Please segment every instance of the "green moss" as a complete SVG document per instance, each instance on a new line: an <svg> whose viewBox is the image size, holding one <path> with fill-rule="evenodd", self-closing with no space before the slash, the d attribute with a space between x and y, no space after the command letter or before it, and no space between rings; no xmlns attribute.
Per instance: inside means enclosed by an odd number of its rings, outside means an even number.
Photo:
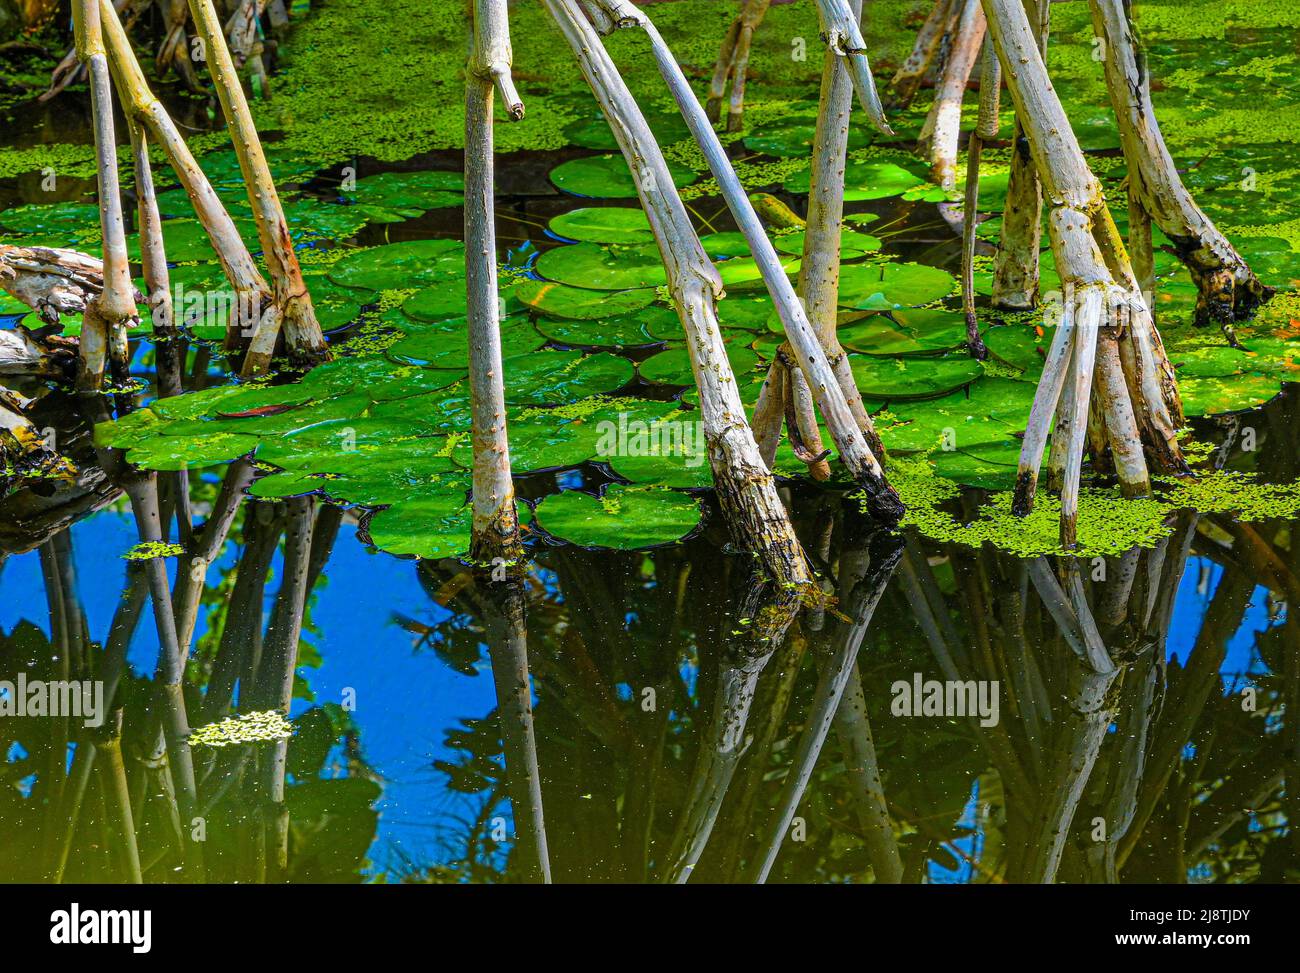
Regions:
<svg viewBox="0 0 1300 973"><path fill-rule="evenodd" d="M185 549L182 545L157 542L142 542L120 556L124 559L134 561L141 561L178 556L184 553Z"/></svg>
<svg viewBox="0 0 1300 973"><path fill-rule="evenodd" d="M1012 494L1009 490L992 494L973 520L964 521L944 509L961 495L956 484L937 475L932 465L924 459L894 459L889 466L888 477L908 509L901 526L911 527L932 540L979 547L983 542L1021 557L1068 555L1086 558L1117 555L1135 547L1151 548L1171 532L1169 517L1182 509L1205 513L1232 513L1241 521L1294 518L1300 514L1300 483L1272 484L1259 482L1252 473L1213 471L1191 478L1159 480L1166 490L1155 498L1124 499L1117 490L1084 488L1080 493L1077 523L1078 548L1065 552L1059 545L1060 500L1040 489L1032 513L1022 518L1011 513ZM1202 458L1215 447L1192 446L1188 451L1193 459Z"/></svg>
<svg viewBox="0 0 1300 973"><path fill-rule="evenodd" d="M271 710L226 719L194 729L189 736L189 745L218 748L248 743L271 742L287 739L293 735L292 725L277 711Z"/></svg>

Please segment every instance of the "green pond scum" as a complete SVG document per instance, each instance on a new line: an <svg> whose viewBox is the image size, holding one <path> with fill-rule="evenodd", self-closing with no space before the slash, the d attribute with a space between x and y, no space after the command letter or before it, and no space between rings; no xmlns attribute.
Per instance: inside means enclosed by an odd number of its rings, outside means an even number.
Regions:
<svg viewBox="0 0 1300 973"><path fill-rule="evenodd" d="M1033 885L1182 885L1226 914L1261 886L1300 881L1300 628L1290 613L1300 593L1300 6L1290 0L1086 0L1051 4L1045 68L1075 138L1052 139L1066 189L1092 172L1118 238L1089 197L1074 210L1043 208L1032 300L1006 301L1007 264L1035 238L1013 203L1031 157L1007 79L996 114L984 90L998 45L962 33L1020 0L941 0L949 25L912 92L904 65L937 0L865 0L861 50L843 30L840 0L520 0L204 0L128 7L127 33L144 75L211 188L206 225L151 128L145 142L166 266L155 265L127 121L114 94L122 252L99 196L92 86L70 60L73 6L52 0L0 0L0 882L58 886L295 884L270 910L219 902L253 934L311 906L313 884L995 884L1031 890L1009 905L1060 940L1061 911ZM1145 262L1142 201L1107 87L1104 12L1129 18L1172 172L1264 286L1199 273L1222 255L1154 226ZM663 154L608 121L553 13L621 9L629 22L599 38ZM842 158L817 159L831 129L822 100L826 66L870 71L892 136L870 121L871 92L853 92ZM713 147L684 121L635 12L650 18L714 128L739 187L710 170ZM1080 266L1148 305L1158 335L1130 316L1063 318L1064 295L1086 291ZM1071 950L1174 927L1098 897L1069 937ZM214 82L190 8L210 5L225 28L249 117ZM474 52L493 14L509 18L510 70L494 87ZM1265 935L1271 912L1178 921L1178 935ZM1050 242L1052 217L1090 225L1094 266ZM808 303L806 335L764 282L772 259ZM129 279L140 321L117 333L98 316ZM934 904L872 899L873 916L949 920ZM720 56L743 35L722 99L710 87ZM321 332L292 313L300 275ZM155 953L172 919L172 902L145 898L157 912ZM1205 320L1211 277L1218 303L1234 321ZM373 906L335 899L371 930ZM809 346L827 352L827 370L799 365ZM879 435L883 481L861 453ZM580 19L584 56L606 69ZM106 334L102 382L87 379ZM246 156L258 138L270 179ZM939 145L957 127L947 176ZM1134 454L1150 483L1133 487Z"/></svg>

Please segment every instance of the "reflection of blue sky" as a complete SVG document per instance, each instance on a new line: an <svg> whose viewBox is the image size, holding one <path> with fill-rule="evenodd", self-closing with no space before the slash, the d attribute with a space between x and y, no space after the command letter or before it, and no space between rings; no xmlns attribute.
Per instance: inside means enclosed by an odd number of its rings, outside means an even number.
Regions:
<svg viewBox="0 0 1300 973"><path fill-rule="evenodd" d="M453 822L473 816L478 800L449 792L432 762L454 756L443 744L445 732L465 717L483 718L496 704L486 656L476 677L460 675L441 662L429 648L413 652L415 638L391 621L394 611L433 626L446 621L448 613L434 604L418 583L414 562L369 552L344 525L311 608L312 631L303 634L323 659L321 667L303 672L319 702L340 702L346 689L354 689L363 755L383 780L379 832L372 856L380 870L407 861L421 866L445 861L450 851L440 836ZM80 591L93 639L104 638L118 601L125 564L119 557L137 541L131 517L110 508L73 527L73 541ZM1190 653L1223 569L1204 559L1192 558L1181 582L1167 647L1167 658L1183 663ZM48 632L49 623L38 553L11 557L0 568L0 627L7 631L24 618ZM1241 675L1267 671L1255 648L1256 636L1270 626L1265 588L1257 588L1242 625L1229 641L1222 672L1226 689ZM954 843L959 864L930 862L930 882L966 882L973 870L962 856L979 861L985 841L977 814L978 785L976 781L957 827L970 831ZM158 642L148 607L127 656L136 673L153 673ZM267 588L267 613L278 587L279 560ZM227 568L234 562L234 546L229 544L219 567ZM686 662L682 675L693 688L696 671ZM309 704L295 700L292 714L298 716ZM540 575L553 592L554 576L544 570ZM196 636L203 635L207 617L200 615ZM630 687L618 687L624 699Z"/></svg>
<svg viewBox="0 0 1300 973"><path fill-rule="evenodd" d="M448 792L432 761L453 756L443 743L444 733L463 717L481 718L495 707L494 689L486 662L477 678L454 673L427 648L413 652L415 638L390 621L394 610L432 625L448 615L431 601L417 582L414 562L371 553L355 539L353 527L343 525L310 612L316 633L303 634L324 659L320 669L302 670L319 702L340 702L345 687L355 690L362 754L383 779L378 840L371 854L381 868L402 860L431 865L447 857L436 827L448 825L449 815L464 817L463 797ZM92 639L104 639L117 604L126 564L119 557L137 542L131 517L108 509L73 527L73 545L80 591ZM0 570L0 627L7 631L24 618L49 633L49 622L38 552L8 558ZM134 672L151 674L156 663L157 642L151 610L146 608L127 656ZM279 586L279 560L267 588L267 613ZM230 544L218 566L230 567L236 550ZM196 629L196 639L206 631L206 616L201 612ZM298 716L310 704L295 700L291 715ZM214 585L218 576L215 566L208 579Z"/></svg>
<svg viewBox="0 0 1300 973"><path fill-rule="evenodd" d="M1193 649L1206 611L1223 574L1223 568L1208 559L1194 556L1190 558L1180 583L1166 647L1166 659L1185 665ZM1257 636L1281 621L1269 622L1267 588L1257 586L1253 593L1242 623L1229 640L1224 660L1220 668L1226 692L1239 685L1244 677L1267 674L1268 670L1256 648Z"/></svg>

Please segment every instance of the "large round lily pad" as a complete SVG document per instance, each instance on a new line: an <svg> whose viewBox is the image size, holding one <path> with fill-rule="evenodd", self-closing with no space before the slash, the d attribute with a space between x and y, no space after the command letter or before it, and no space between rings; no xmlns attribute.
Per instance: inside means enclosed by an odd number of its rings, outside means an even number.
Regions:
<svg viewBox="0 0 1300 973"><path fill-rule="evenodd" d="M638 207L612 207L586 207L573 210L553 217L549 223L550 230L560 237L575 241L605 244L645 244L654 242L654 236L644 211Z"/></svg>
<svg viewBox="0 0 1300 973"><path fill-rule="evenodd" d="M689 350L683 347L666 350L642 362L639 367L640 375L645 381L671 385L693 385L694 381ZM750 348L737 344L731 344L726 347L733 374L738 379L755 368L759 360L759 355Z"/></svg>
<svg viewBox="0 0 1300 973"><path fill-rule="evenodd" d="M375 546L392 554L415 555L430 559L455 556L466 553L469 547L472 510L466 503L465 483L448 485L427 495L374 514L368 523L368 533Z"/></svg>
<svg viewBox="0 0 1300 973"><path fill-rule="evenodd" d="M983 375L981 363L966 355L957 354L939 358L927 358L917 357L892 359L861 355L849 355L852 370L862 396L887 400L929 398L946 394L972 382Z"/></svg>
<svg viewBox="0 0 1300 973"><path fill-rule="evenodd" d="M514 296L524 304L549 317L585 320L600 318L608 315L628 313L647 307L655 301L656 293L653 287L614 292L574 287L552 281L525 279L515 283Z"/></svg>
<svg viewBox="0 0 1300 973"><path fill-rule="evenodd" d="M850 264L842 268L838 301L840 306L868 310L885 310L927 304L951 294L956 282L951 275L939 269L915 263Z"/></svg>
<svg viewBox="0 0 1300 973"><path fill-rule="evenodd" d="M638 196L636 183L622 155L601 155L570 160L561 164L551 171L550 179L560 189L576 195L598 198L615 198L632 199ZM696 172L669 162L670 174L674 184L679 188L686 186L695 180Z"/></svg>
<svg viewBox="0 0 1300 973"><path fill-rule="evenodd" d="M611 484L600 499L575 491L566 491L546 498L538 504L535 514L538 524L553 535L581 546L631 550L673 543L692 531L699 522L700 512L697 502L689 496L665 490L640 489Z"/></svg>
<svg viewBox="0 0 1300 973"><path fill-rule="evenodd" d="M553 248L541 255L536 264L536 271L547 279L575 287L597 290L621 290L661 286L667 282L666 273L657 247L653 245L637 245L624 247L602 246L591 242Z"/></svg>
<svg viewBox="0 0 1300 973"><path fill-rule="evenodd" d="M329 278L342 286L372 290L419 288L464 277L465 256L463 243L454 240L433 239L391 244L358 251L340 259L330 270Z"/></svg>

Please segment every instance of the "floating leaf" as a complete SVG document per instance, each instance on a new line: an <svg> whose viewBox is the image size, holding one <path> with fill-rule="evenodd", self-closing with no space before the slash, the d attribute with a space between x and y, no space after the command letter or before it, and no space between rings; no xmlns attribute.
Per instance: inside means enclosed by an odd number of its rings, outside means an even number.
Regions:
<svg viewBox="0 0 1300 973"><path fill-rule="evenodd" d="M972 382L984 373L980 363L967 355L957 355L941 358L910 358L886 359L861 355L849 355L852 371L862 396L887 400L925 398L943 395Z"/></svg>
<svg viewBox="0 0 1300 973"><path fill-rule="evenodd" d="M466 553L469 547L472 510L466 503L465 483L447 485L429 494L375 514L370 519L367 531L376 547L394 554L415 555L429 559L452 557Z"/></svg>
<svg viewBox="0 0 1300 973"><path fill-rule="evenodd" d="M774 156L804 158L810 157L817 121L815 115L796 115L775 119L758 127L744 139L745 146L752 151ZM851 125L848 132L848 147L850 151L863 147L869 143L870 137L863 126Z"/></svg>
<svg viewBox="0 0 1300 973"><path fill-rule="evenodd" d="M217 432L204 436L164 437L138 442L129 449L127 456L129 462L152 470L173 471L216 465L250 453L258 446L257 437Z"/></svg>
<svg viewBox="0 0 1300 973"><path fill-rule="evenodd" d="M572 287L551 281L524 279L515 284L514 295L524 304L547 316L582 320L599 318L607 315L628 313L647 307L654 302L657 293L651 288L612 292Z"/></svg>
<svg viewBox="0 0 1300 973"><path fill-rule="evenodd" d="M638 194L635 181L622 155L601 155L570 160L561 164L551 171L550 179L560 189L577 195L599 198L636 198ZM696 172L670 162L668 165L673 184L680 189L695 180Z"/></svg>
<svg viewBox="0 0 1300 973"><path fill-rule="evenodd" d="M550 220L549 227L552 232L561 237L576 241L603 244L648 244L656 242L648 220L642 209L629 207L584 207L558 215Z"/></svg>
<svg viewBox="0 0 1300 973"><path fill-rule="evenodd" d="M649 334L640 315L635 313L594 320L580 320L538 319L537 326L542 335L552 341L562 344L604 348L617 348L632 347L654 344L658 341Z"/></svg>
<svg viewBox="0 0 1300 973"><path fill-rule="evenodd" d="M340 259L329 271L330 280L346 287L361 288L371 291L418 288L464 277L465 257L463 243L454 240L428 239L387 245L357 251Z"/></svg>
<svg viewBox="0 0 1300 973"><path fill-rule="evenodd" d="M845 202L879 199L919 192L919 198L931 201L938 201L945 198L944 190L929 185L925 180L899 165L888 162L860 162L847 165L844 176L844 197ZM808 170L789 177L784 184L786 191L797 194L807 194L810 188L811 174Z"/></svg>
<svg viewBox="0 0 1300 973"><path fill-rule="evenodd" d="M506 381L506 402L519 405L561 404L598 393L612 393L631 381L635 373L634 365L626 359L607 353L584 354L578 351L545 351L508 358L503 365Z"/></svg>
<svg viewBox="0 0 1300 973"><path fill-rule="evenodd" d="M885 310L927 304L951 294L956 282L951 275L939 269L916 263L849 264L841 269L840 285L838 302L840 306L869 310Z"/></svg>
<svg viewBox="0 0 1300 973"><path fill-rule="evenodd" d="M566 285L594 290L620 290L661 286L667 282L666 273L657 246L643 245L621 247L603 246L591 243L580 243L555 248L544 253L537 261L536 270L543 277Z"/></svg>
<svg viewBox="0 0 1300 973"><path fill-rule="evenodd" d="M694 380L689 350L681 347L666 350L640 363L639 372L644 381L673 385L694 385ZM737 378L755 369L759 360L757 353L742 345L727 345L727 352L733 373Z"/></svg>
<svg viewBox="0 0 1300 973"><path fill-rule="evenodd" d="M538 524L553 535L580 546L632 550L676 542L696 528L700 517L699 505L689 496L665 490L636 489L615 484L608 487L601 499L575 491L566 491L547 497L537 505L535 516Z"/></svg>

